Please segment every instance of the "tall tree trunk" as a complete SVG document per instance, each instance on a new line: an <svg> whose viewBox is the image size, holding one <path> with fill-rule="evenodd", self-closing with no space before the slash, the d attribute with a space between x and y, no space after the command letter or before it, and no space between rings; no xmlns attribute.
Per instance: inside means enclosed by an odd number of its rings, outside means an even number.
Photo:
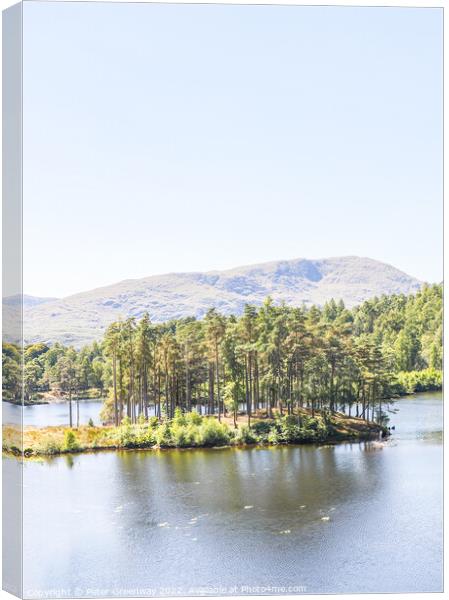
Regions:
<svg viewBox="0 0 449 600"><path fill-rule="evenodd" d="M253 403L253 378L252 369L253 371L252 362L252 353L251 350L248 354L248 366L249 388L249 402L250 412L252 411Z"/></svg>
<svg viewBox="0 0 449 600"><path fill-rule="evenodd" d="M221 423L221 404L220 392L219 369L219 365L218 346L218 342L216 338L215 340L215 361L216 381L217 391L218 413L218 419Z"/></svg>
<svg viewBox="0 0 449 600"><path fill-rule="evenodd" d="M119 422L118 421L118 407L117 388L116 355L114 352L113 357L113 382L114 404L114 420L115 426L118 426Z"/></svg>
<svg viewBox="0 0 449 600"><path fill-rule="evenodd" d="M190 380L189 365L187 361L186 362L185 376L186 394L186 407L188 412L191 412L192 408L191 388L190 384Z"/></svg>
<svg viewBox="0 0 449 600"><path fill-rule="evenodd" d="M165 375L165 387L166 407L166 418L170 420L170 400L169 393L170 395L169 388L169 378L168 369L166 366Z"/></svg>
<svg viewBox="0 0 449 600"><path fill-rule="evenodd" d="M73 425L72 412L72 390L70 386L69 391L69 425L71 429Z"/></svg>
<svg viewBox="0 0 449 600"><path fill-rule="evenodd" d="M254 376L255 384L254 388L255 396L255 404L256 412L259 408L260 398L260 389L259 374L258 355L256 350L255 355L255 367Z"/></svg>
<svg viewBox="0 0 449 600"><path fill-rule="evenodd" d="M245 355L245 394L246 398L247 412L248 426L250 426L251 418L251 400L249 388L248 366L248 357L249 356Z"/></svg>
<svg viewBox="0 0 449 600"><path fill-rule="evenodd" d="M158 376L157 391L157 415L160 422L161 420L161 415L162 417L161 410L161 376L160 369L158 366L157 378Z"/></svg>
<svg viewBox="0 0 449 600"><path fill-rule="evenodd" d="M214 396L214 382L213 363L209 363L209 395L208 397L209 401L208 414L214 414L215 411L214 408L215 401Z"/></svg>

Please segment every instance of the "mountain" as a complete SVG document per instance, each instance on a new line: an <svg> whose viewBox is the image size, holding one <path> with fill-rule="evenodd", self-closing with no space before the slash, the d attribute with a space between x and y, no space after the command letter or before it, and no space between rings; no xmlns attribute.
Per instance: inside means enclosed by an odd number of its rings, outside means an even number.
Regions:
<svg viewBox="0 0 449 600"><path fill-rule="evenodd" d="M49 302L58 300L57 298L51 297L40 297L23 294L23 296L16 294L17 295L9 296L3 298L3 306L18 307L20 304L22 298L23 300L23 304L24 308L28 308Z"/></svg>
<svg viewBox="0 0 449 600"><path fill-rule="evenodd" d="M421 282L389 265L367 258L351 256L316 260L301 259L272 262L219 271L167 274L125 281L60 299L51 300L35 305L28 301L25 307L25 338L27 342L38 341L53 342L58 341L79 346L101 338L105 329L112 321L130 316L140 317L147 310L153 322L161 322L171 319L193 315L201 319L210 307L214 307L226 314L241 312L246 302L260 305L269 294L277 302L283 301L295 305L314 303L320 305L332 298L341 299L350 307L374 296L396 293L413 293L421 287Z"/></svg>

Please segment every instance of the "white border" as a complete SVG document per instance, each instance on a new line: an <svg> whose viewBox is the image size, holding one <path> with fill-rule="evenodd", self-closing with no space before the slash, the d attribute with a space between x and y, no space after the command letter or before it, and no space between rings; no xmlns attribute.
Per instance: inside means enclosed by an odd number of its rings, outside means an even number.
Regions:
<svg viewBox="0 0 449 600"><path fill-rule="evenodd" d="M342 2L331 0L309 0L305 2L290 0L277 1L273 0L247 0L243 2L228 0L215 1L203 0L177 0L176 2L164 0L153 2L146 0L94 0L98 2L146 3L171 4L238 4L259 5L264 4L287 5L328 6L338 6L405 7L428 8L435 7L446 8L444 1L425 1L417 2L400 0L362 1L346 0ZM361 600L366 597L372 600L382 600L389 596L398 600L409 596L409 594L335 594L330 597L345 600ZM447 83L449 79L447 71L449 63L449 43L444 39L444 110L447 115L448 94ZM412 596L418 600L430 600L436 597L442 597L442 593L417 593ZM444 278L446 279L449 268L449 244L444 244ZM444 506L446 515L448 500L448 479L445 475L444 488ZM449 5L444 11L444 32L449 31ZM0 0L0 9L2 10L18 2L13 0ZM449 171L449 153L444 152L444 177ZM447 552L444 551L444 571L445 581L447 581L448 567ZM448 120L444 119L444 147L446 150L446 144L448 133ZM444 429L448 432L449 410L444 410ZM448 231L449 211L445 210L444 215L444 232ZM0 600L11 600L15 597L0 590ZM264 600L277 600L280 596L253 596L249 598L260 598ZM448 537L449 525L446 517L444 527L444 538L446 543ZM444 444L444 465L449 464L448 457L448 445ZM329 595L313 595L314 600L329 600ZM448 358L449 350L445 345L444 353L445 365L449 364ZM447 339L448 327L448 319L444 321L444 338ZM448 297L445 293L444 304L446 314L449 303ZM297 600L299 596L281 596L286 600ZM248 596L234 596L233 598L248 600ZM1 27L0 29L0 72L1 70ZM444 205L446 208L446 190L444 190ZM92 0L71 0L81 2L87 2ZM66 0L51 0L55 2L68 1ZM0 157L0 174L1 172L1 155ZM228 596L222 600L229 600ZM0 91L1 89L1 76L0 78Z"/></svg>

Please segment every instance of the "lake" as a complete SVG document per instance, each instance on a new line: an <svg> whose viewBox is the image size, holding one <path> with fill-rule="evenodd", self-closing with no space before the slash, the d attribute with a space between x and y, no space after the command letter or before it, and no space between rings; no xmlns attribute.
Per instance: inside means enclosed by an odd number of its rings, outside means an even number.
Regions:
<svg viewBox="0 0 449 600"><path fill-rule="evenodd" d="M69 403L65 401L45 404L39 404L23 406L23 417L25 426L32 426L39 427L69 425ZM80 415L80 424L87 424L91 418L95 425L101 425L102 421L100 417L100 413L103 407L103 399L80 399L79 405ZM20 422L22 406L6 402L2 402L3 424L16 424ZM201 414L208 414L207 406L200 405L195 409ZM73 418L73 424L76 425L76 403L74 400L72 404ZM154 405L148 408L148 415L153 416L156 414ZM239 406L239 410L244 411L246 407L243 403Z"/></svg>
<svg viewBox="0 0 449 600"><path fill-rule="evenodd" d="M403 398L396 403L397 414L391 414L391 424L397 428L388 442L349 443L333 446L297 446L247 449L144 451L108 452L60 457L37 462L26 461L24 469L24 597L40 597L44 595L107 596L232 594L398 592L442 592L442 492L443 461L441 393Z"/></svg>
<svg viewBox="0 0 449 600"><path fill-rule="evenodd" d="M2 402L3 424L15 424L20 423L20 414L23 409L23 421L25 426L32 426L41 427L61 425L69 425L69 402L63 402L23 406L17 405L7 402ZM80 424L87 424L91 418L95 425L101 425L100 413L103 405L103 400L96 400L86 399L79 402L80 418ZM72 401L72 408L73 422L76 426L76 402Z"/></svg>

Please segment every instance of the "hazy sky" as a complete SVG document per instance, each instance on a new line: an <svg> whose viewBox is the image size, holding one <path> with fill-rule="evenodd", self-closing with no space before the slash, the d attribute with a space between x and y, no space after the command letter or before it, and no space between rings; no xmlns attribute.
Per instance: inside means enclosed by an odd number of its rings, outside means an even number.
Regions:
<svg viewBox="0 0 449 600"><path fill-rule="evenodd" d="M385 261L423 280L436 281L442 279L442 9L109 4L27 2L24 11L24 290L31 294L61 296L121 280L173 271L211 270L277 259L362 255Z"/></svg>

